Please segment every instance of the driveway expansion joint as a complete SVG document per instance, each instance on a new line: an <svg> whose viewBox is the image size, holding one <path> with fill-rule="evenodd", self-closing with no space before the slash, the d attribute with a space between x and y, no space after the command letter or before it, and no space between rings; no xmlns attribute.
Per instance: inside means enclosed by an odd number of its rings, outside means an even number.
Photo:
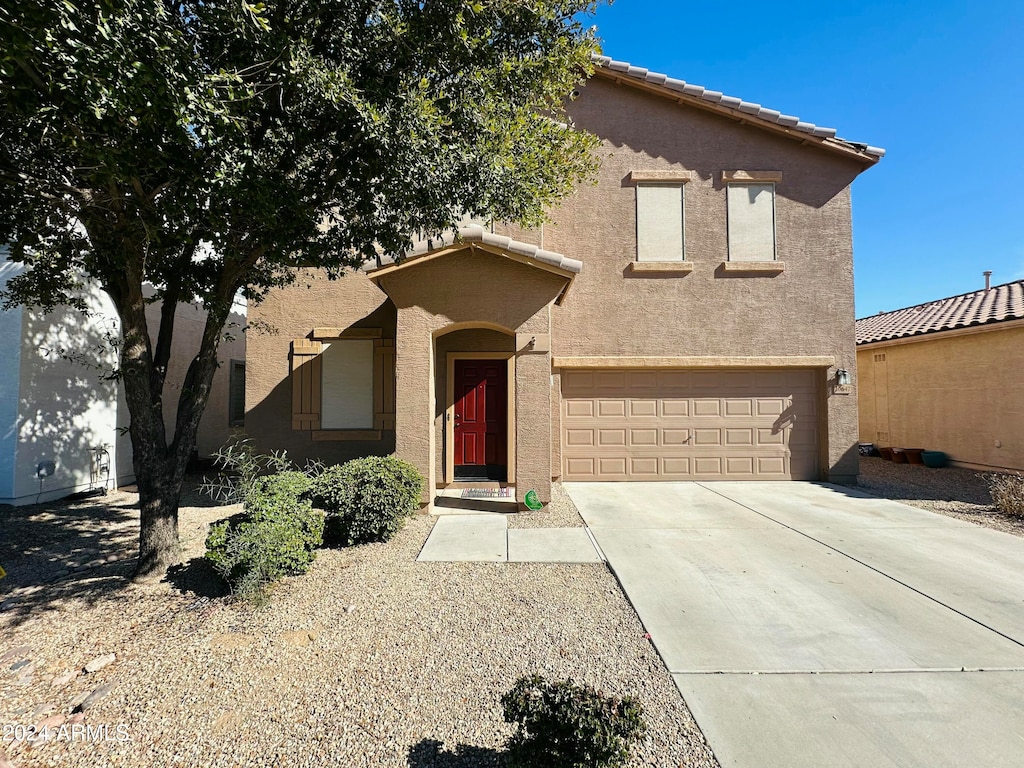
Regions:
<svg viewBox="0 0 1024 768"><path fill-rule="evenodd" d="M829 675L883 675L896 674L900 675L909 674L965 674L993 672L1024 672L1024 667L982 667L922 668L901 668L866 670L720 670L668 670L673 675L707 676L724 675L747 676L772 675L776 676L795 675L824 676Z"/></svg>

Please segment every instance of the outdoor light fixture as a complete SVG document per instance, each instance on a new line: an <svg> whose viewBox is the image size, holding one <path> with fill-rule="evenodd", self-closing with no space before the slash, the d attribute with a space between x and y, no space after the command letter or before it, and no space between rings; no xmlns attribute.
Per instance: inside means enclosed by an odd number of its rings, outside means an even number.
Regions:
<svg viewBox="0 0 1024 768"><path fill-rule="evenodd" d="M836 374L836 381L837 385L842 386L846 386L850 384L850 378L849 371L845 369L837 369Z"/></svg>

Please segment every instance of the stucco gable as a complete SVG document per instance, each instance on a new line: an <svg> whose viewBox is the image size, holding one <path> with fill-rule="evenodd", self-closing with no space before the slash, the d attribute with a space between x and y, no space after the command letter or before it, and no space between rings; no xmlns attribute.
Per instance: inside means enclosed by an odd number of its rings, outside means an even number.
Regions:
<svg viewBox="0 0 1024 768"><path fill-rule="evenodd" d="M750 125L805 142L818 145L822 148L856 158L873 165L885 154L885 150L865 143L838 138L836 129L820 126L770 108L659 73L605 56L594 56L595 76L642 89L674 100L679 103L726 115Z"/></svg>

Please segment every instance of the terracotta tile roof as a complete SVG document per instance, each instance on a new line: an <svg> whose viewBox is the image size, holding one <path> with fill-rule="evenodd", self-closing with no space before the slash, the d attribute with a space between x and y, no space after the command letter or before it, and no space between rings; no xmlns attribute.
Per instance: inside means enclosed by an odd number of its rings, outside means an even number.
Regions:
<svg viewBox="0 0 1024 768"><path fill-rule="evenodd" d="M927 303L870 316L856 321L856 344L863 344L1018 319L1024 319L1024 279L1008 283Z"/></svg>
<svg viewBox="0 0 1024 768"><path fill-rule="evenodd" d="M740 114L746 119L754 118L771 124L833 142L868 156L875 161L885 155L885 149L836 137L836 129L819 126L769 108L690 83L604 56L594 56L593 61L597 67L608 72L615 72L634 80L660 86L687 96L714 104Z"/></svg>
<svg viewBox="0 0 1024 768"><path fill-rule="evenodd" d="M559 268L572 273L580 273L583 266L582 261L567 257L561 254L545 250L535 245L494 234L477 225L460 228L457 232L445 233L441 238L423 241L407 252L401 263L405 264L413 260L457 243L480 243ZM363 266L364 271L371 272L395 264L394 260L382 256L379 260L366 262Z"/></svg>

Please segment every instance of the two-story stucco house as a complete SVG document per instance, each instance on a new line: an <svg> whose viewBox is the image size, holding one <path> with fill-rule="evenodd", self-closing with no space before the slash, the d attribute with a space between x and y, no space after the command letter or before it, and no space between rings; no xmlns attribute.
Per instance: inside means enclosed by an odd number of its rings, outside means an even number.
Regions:
<svg viewBox="0 0 1024 768"><path fill-rule="evenodd" d="M853 479L857 473L857 402L845 377L856 373L850 183L884 154L881 149L836 138L833 130L604 57L569 111L576 125L600 137L598 182L582 186L552 214L553 223L535 232L497 224L466 229L446 241L417 249L405 259L331 282L311 270L296 287L274 292L250 313L276 330L248 339L246 427L262 449L285 448L295 458L315 456L332 463L363 454L394 452L419 467L429 482L425 502L447 484L488 479L509 482L520 502L531 488L546 502L553 481Z"/></svg>

